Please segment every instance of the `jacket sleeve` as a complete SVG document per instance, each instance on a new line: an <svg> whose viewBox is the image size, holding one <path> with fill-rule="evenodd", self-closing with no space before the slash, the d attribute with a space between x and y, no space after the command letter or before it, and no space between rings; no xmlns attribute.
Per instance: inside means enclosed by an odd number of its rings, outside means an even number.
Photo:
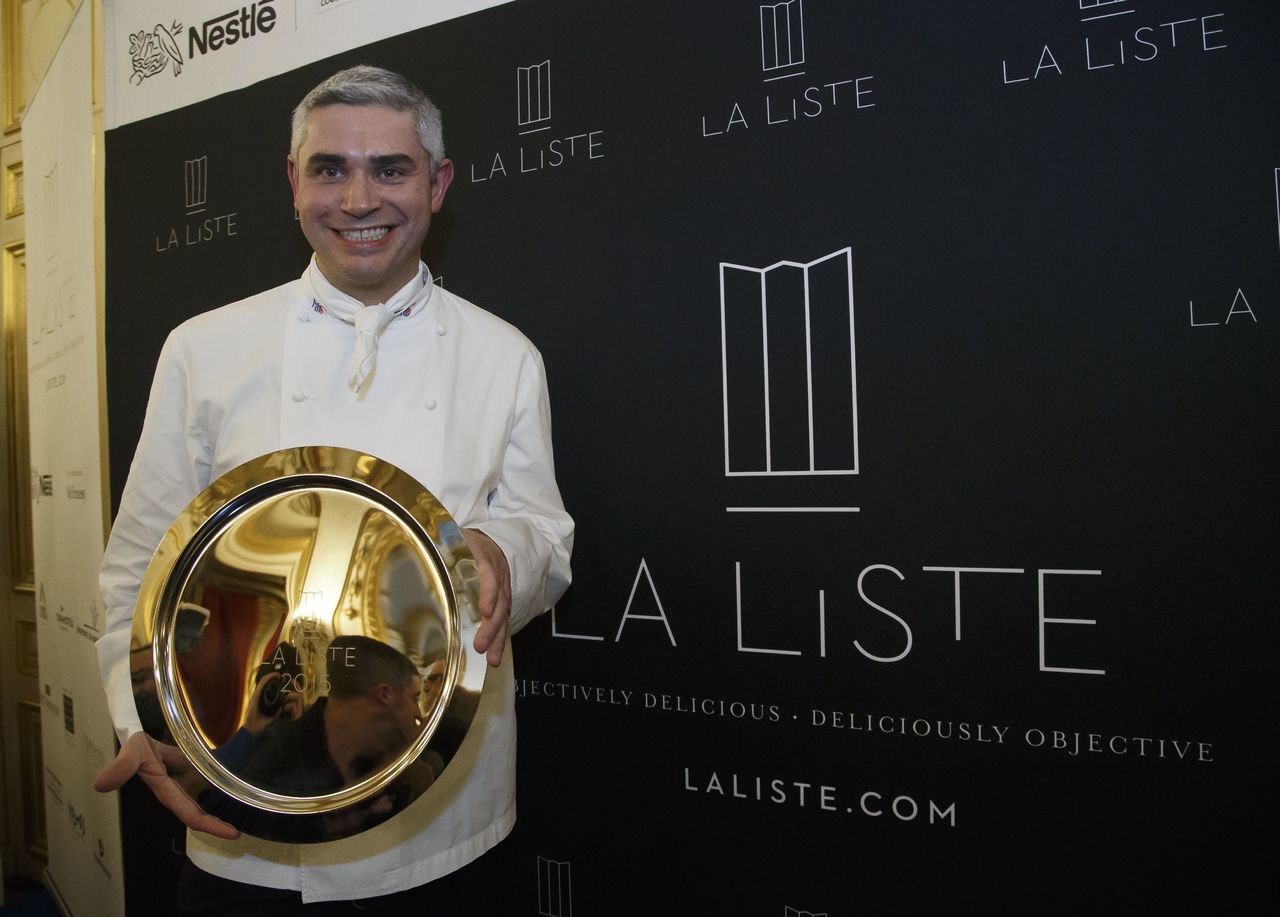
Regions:
<svg viewBox="0 0 1280 917"><path fill-rule="evenodd" d="M180 331L174 331L164 345L155 372L142 431L103 560L99 580L106 613L105 631L96 646L110 712L120 741L142 729L134 704L130 675L130 639L135 604L140 583L156 547L178 514L209 482L212 451L194 417L190 397L188 365L180 340Z"/></svg>
<svg viewBox="0 0 1280 917"><path fill-rule="evenodd" d="M489 519L474 526L484 532L504 551L511 572L512 604L508 632L513 635L562 597L571 580L570 559L575 525L565 509L555 480L549 399L543 361L531 344L527 356L522 362L510 434L498 483L489 496Z"/></svg>

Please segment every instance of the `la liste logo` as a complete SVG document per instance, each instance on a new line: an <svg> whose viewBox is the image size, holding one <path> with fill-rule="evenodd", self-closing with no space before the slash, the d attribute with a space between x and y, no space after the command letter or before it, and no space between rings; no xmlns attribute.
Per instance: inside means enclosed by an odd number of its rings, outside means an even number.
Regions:
<svg viewBox="0 0 1280 917"><path fill-rule="evenodd" d="M583 164L605 158L604 129L569 129L553 129L551 77L552 62L549 58L543 61L515 67L516 95L515 115L517 144L495 152L492 156L470 164L470 176L472 183L517 177L540 172L551 174L566 166Z"/></svg>
<svg viewBox="0 0 1280 917"><path fill-rule="evenodd" d="M184 63L252 38L269 33L275 28L278 17L274 0L259 0L253 3L217 15L187 28L184 35L182 23L174 19L170 24L158 23L151 29L145 29L129 34L129 51L132 68L129 82L139 86L144 80L167 71L175 77L183 72ZM183 50L184 37L186 46L185 57Z"/></svg>
<svg viewBox="0 0 1280 917"><path fill-rule="evenodd" d="M172 225L155 235L154 251L160 253L221 240L237 235L237 212L211 213L209 205L209 156L205 155L183 161L183 198L185 218L181 225Z"/></svg>
<svg viewBox="0 0 1280 917"><path fill-rule="evenodd" d="M725 103L719 110L700 117L702 138L749 135L751 127L772 127L808 123L814 119L832 115L847 115L877 106L874 96L873 75L830 77L807 51L804 0L780 0L780 2L760 4L758 8L760 69L763 92L753 90ZM819 22L818 30L832 28L831 22Z"/></svg>

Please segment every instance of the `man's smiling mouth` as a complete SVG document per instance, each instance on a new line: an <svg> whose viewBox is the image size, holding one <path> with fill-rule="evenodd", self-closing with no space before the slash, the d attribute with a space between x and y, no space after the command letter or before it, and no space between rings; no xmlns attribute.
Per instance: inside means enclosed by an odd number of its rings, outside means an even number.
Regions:
<svg viewBox="0 0 1280 917"><path fill-rule="evenodd" d="M355 242L360 242L375 241L382 238L390 231L390 227L378 227L376 228L349 230L340 230L339 233L344 240Z"/></svg>

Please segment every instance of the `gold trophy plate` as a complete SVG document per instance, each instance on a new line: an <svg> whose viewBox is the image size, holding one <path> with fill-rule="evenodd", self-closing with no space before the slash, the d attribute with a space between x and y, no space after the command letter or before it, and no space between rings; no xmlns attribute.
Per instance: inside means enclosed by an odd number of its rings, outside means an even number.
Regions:
<svg viewBox="0 0 1280 917"><path fill-rule="evenodd" d="M480 621L478 569L457 524L425 487L396 467L371 455L335 447L285 449L251 460L220 477L188 505L165 534L141 582L130 648L135 700L146 732L179 748L199 773L177 778L207 810L254 836L286 842L314 842L354 835L394 816L428 790L458 749L474 717L488 666L472 644Z"/></svg>

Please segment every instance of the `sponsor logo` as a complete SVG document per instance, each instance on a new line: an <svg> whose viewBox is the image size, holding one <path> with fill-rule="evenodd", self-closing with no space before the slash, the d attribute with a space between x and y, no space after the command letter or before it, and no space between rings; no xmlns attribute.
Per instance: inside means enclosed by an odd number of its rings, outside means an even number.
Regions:
<svg viewBox="0 0 1280 917"><path fill-rule="evenodd" d="M538 64L517 68L517 125L522 129L521 134L550 128L551 114L550 77L550 59Z"/></svg>
<svg viewBox="0 0 1280 917"><path fill-rule="evenodd" d="M537 859L538 875L538 917L573 917L572 897L571 864L566 861L557 861L538 855Z"/></svg>
<svg viewBox="0 0 1280 917"><path fill-rule="evenodd" d="M168 71L174 78L182 74L185 63L230 46L271 32L276 26L278 15L274 6L275 0L258 0L253 3L225 12L186 29L185 37L187 47L185 57L182 50L183 24L175 19L167 25L159 23L149 30L145 29L129 34L129 54L132 67L129 82L136 86L149 78Z"/></svg>
<svg viewBox="0 0 1280 917"><path fill-rule="evenodd" d="M208 155L196 159L184 161L184 196L185 208L188 215L204 211L207 200L208 180Z"/></svg>
<svg viewBox="0 0 1280 917"><path fill-rule="evenodd" d="M804 41L803 0L787 0L776 4L760 6L760 27L762 62L762 70L769 75L765 79L781 79L801 74L789 72L805 63Z"/></svg>
<svg viewBox="0 0 1280 917"><path fill-rule="evenodd" d="M513 149L499 150L489 158L470 163L470 178L473 183L519 177L534 173L561 171L570 166L604 158L604 131L574 129L570 131L552 130L551 59L515 68L516 92L515 119L519 144Z"/></svg>
<svg viewBox="0 0 1280 917"><path fill-rule="evenodd" d="M275 0L259 0L249 5L217 16L203 22L198 29L194 26L188 30L188 58L193 60L197 51L202 55L272 31L276 25L277 13L272 4Z"/></svg>
<svg viewBox="0 0 1280 917"><path fill-rule="evenodd" d="M873 98L872 75L829 79L811 76L805 81L796 81L808 72L804 0L785 0L774 4L760 4L758 8L761 79L765 86L764 96L758 99L747 97L727 103L719 113L701 116L701 134L703 138L747 134L752 126L772 126L802 123L833 114L848 114L877 106Z"/></svg>
<svg viewBox="0 0 1280 917"><path fill-rule="evenodd" d="M47 765L44 769L45 777L45 784L46 788L49 793L59 805L63 805L63 785L61 780L55 772Z"/></svg>
<svg viewBox="0 0 1280 917"><path fill-rule="evenodd" d="M51 718L55 718L61 714L57 704L53 699L50 686L47 683L44 687L44 692L41 697L41 707Z"/></svg>
<svg viewBox="0 0 1280 917"><path fill-rule="evenodd" d="M1225 13L1192 14L1183 18L1157 22L1143 16L1129 0L1066 0L1072 17L1078 17L1081 34L1040 39L1001 60L1000 71L1002 85L1049 83L1070 74L1110 71L1114 73L1120 68L1176 58L1192 59L1196 55L1228 49Z"/></svg>
<svg viewBox="0 0 1280 917"><path fill-rule="evenodd" d="M74 704L73 699L69 694L63 693L63 719L65 731L71 735L75 735L75 725Z"/></svg>
<svg viewBox="0 0 1280 917"><path fill-rule="evenodd" d="M60 215L60 200L57 161L41 176L41 198L48 217L38 224L40 233L40 247L44 250L46 262L56 261L58 252L57 220Z"/></svg>
<svg viewBox="0 0 1280 917"><path fill-rule="evenodd" d="M760 268L725 262L719 264L723 395L724 467L725 476L847 475L858 474L858 423L851 249L846 247L809 262L782 261Z"/></svg>
<svg viewBox="0 0 1280 917"><path fill-rule="evenodd" d="M353 0L317 0L317 13L330 12L333 8L353 2Z"/></svg>
<svg viewBox="0 0 1280 917"><path fill-rule="evenodd" d="M86 818L85 813L77 811L74 805L68 799L67 806L67 810L69 821L72 827L80 837L86 836Z"/></svg>
<svg viewBox="0 0 1280 917"><path fill-rule="evenodd" d="M41 496L53 497L53 474L41 474L39 478L39 491Z"/></svg>
<svg viewBox="0 0 1280 917"><path fill-rule="evenodd" d="M139 85L146 79L162 72L169 68L175 77L181 74L183 67L183 57L175 36L181 33L182 24L174 20L169 27L158 23L151 31L141 30L129 35L129 54L133 71L128 79L131 84Z"/></svg>
<svg viewBox="0 0 1280 917"><path fill-rule="evenodd" d="M1197 320L1196 307L1193 299L1188 299L1190 327L1211 327L1230 324L1232 318L1247 315L1256 326L1258 320L1242 287L1237 287L1235 294L1231 298L1230 306L1224 308L1220 303L1206 309L1202 304L1200 320ZM1223 316L1222 321L1215 321L1210 318Z"/></svg>
<svg viewBox="0 0 1280 917"><path fill-rule="evenodd" d="M183 210L185 218L182 225L172 226L154 236L154 252L160 253L218 241L238 234L237 211L211 215L209 209L210 163L207 155L183 161Z"/></svg>
<svg viewBox="0 0 1280 917"><path fill-rule="evenodd" d="M90 767L93 771L100 770L107 762L107 754L90 737L86 732L79 737L82 749Z"/></svg>

